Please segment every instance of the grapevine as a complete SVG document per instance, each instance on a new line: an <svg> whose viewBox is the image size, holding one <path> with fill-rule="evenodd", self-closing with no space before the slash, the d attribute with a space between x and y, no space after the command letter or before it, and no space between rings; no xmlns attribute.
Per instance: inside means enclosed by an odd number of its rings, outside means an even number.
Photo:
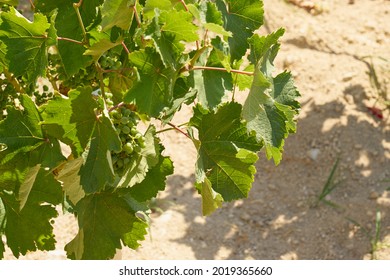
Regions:
<svg viewBox="0 0 390 280"><path fill-rule="evenodd" d="M247 197L253 183L259 151L264 148L266 156L277 164L281 161L285 139L296 130L296 117L299 111L299 93L289 72L274 74L273 64L280 47L279 39L285 33L282 28L262 37L255 32L263 23L263 3L259 0L186 0L95 0L91 1L61 0L32 0L33 19L29 20L17 10L18 0L0 1L0 149L0 237L0 259L8 246L16 258L36 250L54 250L56 241L53 232L53 219L58 216L58 205L77 216L79 230L64 249L70 259L110 259L123 246L136 249L147 233L149 205L166 186L166 178L174 172L173 163L166 154L159 136L171 128L185 135L199 153L194 166L195 180L194 185L202 199L202 213L209 216L224 203ZM192 114L184 126L179 126L171 121L184 104L192 107ZM163 128L157 131L156 123Z"/></svg>

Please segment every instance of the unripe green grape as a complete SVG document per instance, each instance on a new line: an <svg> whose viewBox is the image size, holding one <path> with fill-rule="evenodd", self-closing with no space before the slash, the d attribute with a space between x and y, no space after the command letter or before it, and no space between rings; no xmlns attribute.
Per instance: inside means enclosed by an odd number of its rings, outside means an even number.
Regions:
<svg viewBox="0 0 390 280"><path fill-rule="evenodd" d="M128 117L129 116L131 115L132 111L128 109L125 109L123 114Z"/></svg>
<svg viewBox="0 0 390 280"><path fill-rule="evenodd" d="M124 165L126 165L130 163L130 158L126 157L128 158L124 158Z"/></svg>
<svg viewBox="0 0 390 280"><path fill-rule="evenodd" d="M123 126L121 129L121 131L125 134L129 134L130 132L130 128L127 126Z"/></svg>
<svg viewBox="0 0 390 280"><path fill-rule="evenodd" d="M46 85L43 85L43 91L48 91L49 89L50 88Z"/></svg>
<svg viewBox="0 0 390 280"><path fill-rule="evenodd" d="M112 116L114 117L112 118L118 119L118 120L122 118L122 115L117 111L113 111Z"/></svg>
<svg viewBox="0 0 390 280"><path fill-rule="evenodd" d="M128 142L123 146L123 150L128 154L131 154L134 150L133 145L129 142Z"/></svg>
<svg viewBox="0 0 390 280"><path fill-rule="evenodd" d="M121 159L118 159L118 161L116 163L118 167L118 168L122 168L124 164L123 159L119 158Z"/></svg>
<svg viewBox="0 0 390 280"><path fill-rule="evenodd" d="M138 133L133 137L138 140L139 139L143 136L142 135L141 133Z"/></svg>
<svg viewBox="0 0 390 280"><path fill-rule="evenodd" d="M143 148L147 147L146 146L145 142L139 142L138 145L139 143L139 147ZM140 139L142 139L141 137Z"/></svg>
<svg viewBox="0 0 390 280"><path fill-rule="evenodd" d="M129 118L127 117L122 117L121 119L121 123L124 124L124 125L129 123Z"/></svg>
<svg viewBox="0 0 390 280"><path fill-rule="evenodd" d="M138 132L139 131L135 128L137 127L132 127L131 130L131 135L136 135Z"/></svg>

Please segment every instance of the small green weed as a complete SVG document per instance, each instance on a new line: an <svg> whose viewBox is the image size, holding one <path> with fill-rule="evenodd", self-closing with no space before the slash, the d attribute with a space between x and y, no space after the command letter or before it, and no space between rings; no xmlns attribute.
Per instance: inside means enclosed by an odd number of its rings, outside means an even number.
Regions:
<svg viewBox="0 0 390 280"><path fill-rule="evenodd" d="M340 182L335 182L335 175L341 158L337 158L333 166L325 184L323 188L314 205L316 207L322 202L334 208L340 208L340 206L333 202L325 198L332 192L332 191L340 185Z"/></svg>
<svg viewBox="0 0 390 280"><path fill-rule="evenodd" d="M352 223L356 226L360 228L370 241L371 249L370 253L371 255L371 259L373 260L377 259L377 253L380 249L389 247L390 245L380 242L381 234L381 221L382 217L381 213L378 209L376 212L375 221L375 230L373 235L370 230L366 227L363 226L355 220L347 217L346 219Z"/></svg>
<svg viewBox="0 0 390 280"><path fill-rule="evenodd" d="M367 108L373 115L380 119L383 119L383 112L389 110L390 110L390 91L388 86L390 83L390 61L382 57L378 57L374 63L374 57L369 56L361 58L361 61L365 63L368 69L367 74L369 77L371 86L374 92L374 104Z"/></svg>

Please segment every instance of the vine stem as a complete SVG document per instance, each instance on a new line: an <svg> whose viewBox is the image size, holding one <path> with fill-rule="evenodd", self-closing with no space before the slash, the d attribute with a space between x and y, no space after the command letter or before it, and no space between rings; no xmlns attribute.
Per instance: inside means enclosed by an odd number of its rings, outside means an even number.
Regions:
<svg viewBox="0 0 390 280"><path fill-rule="evenodd" d="M9 80L16 90L17 92L22 93L26 93L24 89L22 87L18 81L8 70L4 69L3 68L3 72L7 79L8 80Z"/></svg>
<svg viewBox="0 0 390 280"><path fill-rule="evenodd" d="M251 76L255 75L254 74L253 72L242 71L240 70L232 69L229 71L227 69L223 68L216 67L202 66L194 66L188 70L210 70L215 71L230 72L240 74Z"/></svg>
<svg viewBox="0 0 390 280"><path fill-rule="evenodd" d="M108 109L108 112L110 112L114 110L123 106L124 106L125 103L123 102L121 102L116 105Z"/></svg>
<svg viewBox="0 0 390 280"><path fill-rule="evenodd" d="M103 70L98 62L97 63L96 61L95 66L98 72L99 84L101 92L102 95L104 100L105 100L105 88L103 74Z"/></svg>
<svg viewBox="0 0 390 280"><path fill-rule="evenodd" d="M174 124L170 122L167 124L172 127L172 128L185 136L190 139L191 139L191 138L188 133L184 132L184 131Z"/></svg>
<svg viewBox="0 0 390 280"><path fill-rule="evenodd" d="M141 25L141 21L138 15L137 9L135 5L133 6L133 10L135 17L135 18L137 22L138 27L142 26Z"/></svg>
<svg viewBox="0 0 390 280"><path fill-rule="evenodd" d="M35 6L32 0L29 0L29 2L31 6L32 9L35 10Z"/></svg>
<svg viewBox="0 0 390 280"><path fill-rule="evenodd" d="M187 12L189 11L188 7L185 2L184 0L180 0L180 1L184 7Z"/></svg>
<svg viewBox="0 0 390 280"><path fill-rule="evenodd" d="M80 41L75 40L70 38L62 37L57 37L58 40L66 41L74 43L81 45L84 45L84 43Z"/></svg>
<svg viewBox="0 0 390 280"><path fill-rule="evenodd" d="M83 2L83 0L81 0L77 3L73 3L73 6L76 12L77 17L81 28L83 33L84 38L84 42L88 45L89 45L88 40L87 33L81 16L79 8L80 8Z"/></svg>
<svg viewBox="0 0 390 280"><path fill-rule="evenodd" d="M130 52L125 43L124 42L123 40L121 43L121 44L123 48L126 52L128 54L130 54Z"/></svg>

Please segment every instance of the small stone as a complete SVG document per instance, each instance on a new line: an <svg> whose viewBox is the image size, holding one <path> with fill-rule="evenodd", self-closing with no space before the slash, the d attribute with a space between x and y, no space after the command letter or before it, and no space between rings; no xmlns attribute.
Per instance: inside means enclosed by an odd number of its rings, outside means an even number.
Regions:
<svg viewBox="0 0 390 280"><path fill-rule="evenodd" d="M244 221L248 221L252 218L251 217L249 214L245 213L244 213L239 217Z"/></svg>
<svg viewBox="0 0 390 280"><path fill-rule="evenodd" d="M273 184L269 184L268 187L269 190L274 191L277 189L275 185Z"/></svg>
<svg viewBox="0 0 390 280"><path fill-rule="evenodd" d="M354 147L356 149L360 150L364 147L360 144L355 144Z"/></svg>
<svg viewBox="0 0 390 280"><path fill-rule="evenodd" d="M374 200L378 198L379 196L379 194L375 191L371 191L369 197L369 199Z"/></svg>
<svg viewBox="0 0 390 280"><path fill-rule="evenodd" d="M345 82L352 80L356 75L355 73L349 72L347 73L343 76L342 81Z"/></svg>
<svg viewBox="0 0 390 280"><path fill-rule="evenodd" d="M312 149L311 148L308 152L308 156L314 161L316 161L317 160L320 153L320 150L316 148Z"/></svg>

